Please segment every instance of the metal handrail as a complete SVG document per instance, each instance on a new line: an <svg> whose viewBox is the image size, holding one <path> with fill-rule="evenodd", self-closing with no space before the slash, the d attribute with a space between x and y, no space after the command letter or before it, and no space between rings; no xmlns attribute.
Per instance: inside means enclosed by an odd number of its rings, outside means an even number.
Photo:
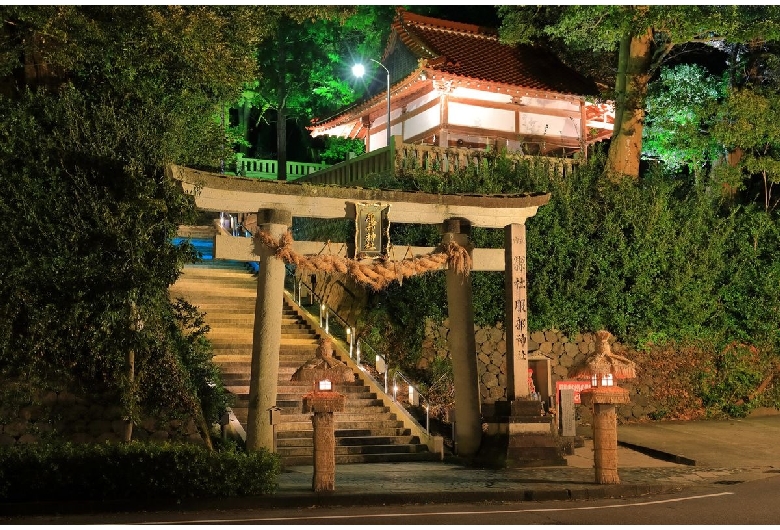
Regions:
<svg viewBox="0 0 780 530"><path fill-rule="evenodd" d="M407 389L412 389L409 393L410 397L417 394L426 414L425 434L429 434L430 426L430 402L427 396L402 372L398 369L394 369L392 377L393 386L391 395L388 383L390 367L385 358L376 351L370 344L356 340L354 331L346 320L324 302L321 297L316 294L312 286L302 280L296 280L293 275L293 299L301 309L316 317L303 306L303 286L307 290L311 306L316 302L320 327L333 338L337 338L330 330L330 315L334 316L336 320L343 328L345 332L345 342L348 346L349 355L355 362L362 372L384 391L385 395L397 403L404 404L398 398L398 379L400 379L407 385ZM362 362L367 356L361 356L361 347L371 352L369 359L373 357L375 361L373 369L384 377L382 384L365 368L371 364ZM376 365L380 359L384 369L380 371ZM414 405L414 398L407 400L410 405ZM287 269L288 274L291 269Z"/></svg>

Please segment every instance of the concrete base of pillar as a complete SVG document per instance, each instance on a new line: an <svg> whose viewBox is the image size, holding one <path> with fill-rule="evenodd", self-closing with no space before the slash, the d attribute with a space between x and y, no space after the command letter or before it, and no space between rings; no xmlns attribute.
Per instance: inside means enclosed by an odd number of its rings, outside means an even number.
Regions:
<svg viewBox="0 0 780 530"><path fill-rule="evenodd" d="M554 466L566 466L565 445L558 435L557 426L553 424L554 417L550 415L542 415L542 403L537 401L518 400L511 403L505 402L496 402L495 417L484 419L487 427L483 435L481 448L476 458L476 463L487 467L498 468L520 468Z"/></svg>

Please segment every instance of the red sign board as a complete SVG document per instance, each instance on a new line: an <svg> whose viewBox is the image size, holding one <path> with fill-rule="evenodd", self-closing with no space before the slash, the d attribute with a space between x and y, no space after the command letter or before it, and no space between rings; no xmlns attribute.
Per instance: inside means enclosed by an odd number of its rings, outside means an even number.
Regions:
<svg viewBox="0 0 780 530"><path fill-rule="evenodd" d="M581 391L592 387L591 381L586 380L576 380L572 381L556 381L556 395L559 396L560 389L570 389L574 390L574 404L581 404L580 393Z"/></svg>

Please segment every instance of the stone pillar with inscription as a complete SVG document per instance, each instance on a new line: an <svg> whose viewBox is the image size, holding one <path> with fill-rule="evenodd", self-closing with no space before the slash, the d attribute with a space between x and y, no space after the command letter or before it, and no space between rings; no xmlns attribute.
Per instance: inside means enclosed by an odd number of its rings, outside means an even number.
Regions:
<svg viewBox="0 0 780 530"><path fill-rule="evenodd" d="M479 449L482 439L479 385L474 327L473 305L471 279L450 267L446 271L446 287L450 330L448 336L448 344L453 364L456 422L455 428L457 453L462 456L473 456ZM443 244L453 242L472 251L469 240L470 225L467 221L459 219L449 219L444 222Z"/></svg>
<svg viewBox="0 0 780 530"><path fill-rule="evenodd" d="M526 228L524 224L512 224L505 227L505 322L507 349L506 357L507 389L507 401L495 403L495 416L486 419L487 431L478 460L494 466L501 465L505 467L537 467L567 464L557 437L557 426L552 424L553 417L545 413L542 402L530 396L528 348L528 312L527 289Z"/></svg>
<svg viewBox="0 0 780 530"><path fill-rule="evenodd" d="M526 270L526 229L525 224L513 224L505 227L505 312L507 352L507 398L511 403L519 399L524 400L529 396L528 375L528 320Z"/></svg>
<svg viewBox="0 0 780 530"><path fill-rule="evenodd" d="M255 253L260 256L258 278L250 376L246 447L250 452L263 448L274 451L274 434L270 419L269 409L276 406L279 360L285 267L283 261L274 257L274 251L256 242ZM292 224L292 215L290 211L273 209L260 209L257 216L258 230L265 231L278 240Z"/></svg>

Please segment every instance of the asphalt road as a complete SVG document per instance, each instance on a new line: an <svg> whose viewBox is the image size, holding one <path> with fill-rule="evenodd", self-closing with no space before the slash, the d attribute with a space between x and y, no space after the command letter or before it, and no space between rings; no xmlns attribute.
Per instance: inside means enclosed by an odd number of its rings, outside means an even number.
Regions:
<svg viewBox="0 0 780 530"><path fill-rule="evenodd" d="M647 524L681 525L685 524L724 525L777 524L780 518L780 476L774 475L768 478L737 484L709 485L683 491L677 494L628 499L605 499L593 501L555 501L545 502L402 505L385 507L340 507L248 510L179 512L172 511L62 516L40 516L0 519L2 526L67 524L72 525L111 525L140 524L163 525L317 525L328 524L372 526L387 525L484 525L553 524L557 525L612 524L630 525Z"/></svg>

